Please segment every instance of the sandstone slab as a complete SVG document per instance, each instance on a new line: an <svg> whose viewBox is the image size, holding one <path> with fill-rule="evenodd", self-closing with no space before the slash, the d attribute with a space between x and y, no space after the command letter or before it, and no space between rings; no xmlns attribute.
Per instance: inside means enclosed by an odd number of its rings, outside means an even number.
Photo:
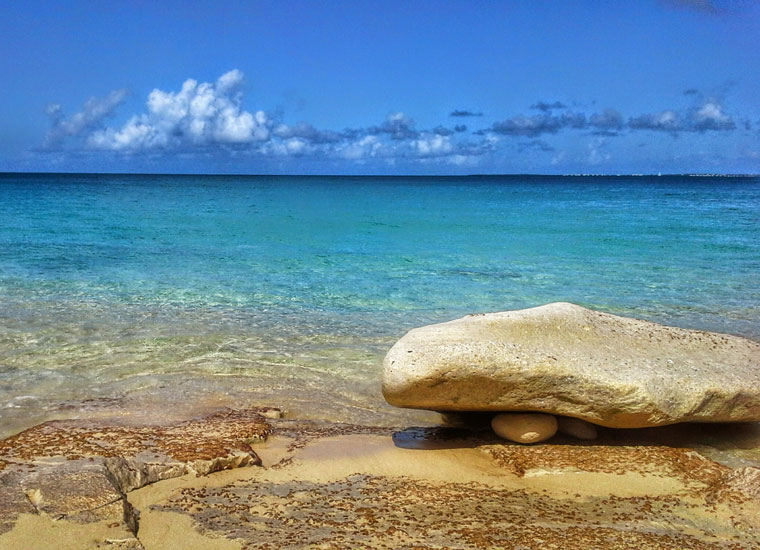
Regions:
<svg viewBox="0 0 760 550"><path fill-rule="evenodd" d="M189 475L149 484L126 494L124 501L139 511L139 528L132 537L112 520L84 523L79 513L62 518L32 511L55 503L40 475L27 484L12 469L30 464L10 463L0 474L0 522L4 521L3 487L39 488L42 499L33 504L23 493L18 505L27 509L0 537L0 548L75 550L118 548L238 549L365 548L459 548L463 549L508 548L538 550L576 548L658 550L669 548L700 550L755 550L760 547L760 469L760 424L708 425L683 424L639 430L601 430L594 443L556 436L555 443L533 446L504 444L488 428L395 428L276 418L267 420L273 436L255 445L263 467L232 469L200 477ZM227 425L244 421L248 415L225 415ZM39 458L37 468L65 458ZM87 458L65 462L82 466Z"/></svg>
<svg viewBox="0 0 760 550"><path fill-rule="evenodd" d="M251 444L265 440L271 431L267 416L274 416L273 409L227 409L195 419L150 424L136 423L117 415L106 419L77 419L46 422L0 441L0 535L11 530L23 513L81 524L104 523L110 532L108 547L142 547L136 537L139 527L139 513L128 500L127 493L156 482L189 474L200 476L219 471L262 464Z"/></svg>
<svg viewBox="0 0 760 550"><path fill-rule="evenodd" d="M646 427L685 422L737 422L760 421L760 343L734 336L676 328L599 312L568 303L555 303L519 311L472 315L454 321L413 329L394 345L384 360L383 393L388 403L402 407L447 411L534 411L578 418L603 426L621 428Z"/></svg>

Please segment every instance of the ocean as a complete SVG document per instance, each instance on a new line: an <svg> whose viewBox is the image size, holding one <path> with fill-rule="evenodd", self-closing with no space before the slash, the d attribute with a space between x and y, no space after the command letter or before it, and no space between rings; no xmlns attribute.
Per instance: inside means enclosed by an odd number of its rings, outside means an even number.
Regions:
<svg viewBox="0 0 760 550"><path fill-rule="evenodd" d="M157 175L0 174L0 438L47 419L114 409L159 411L164 415L217 406L281 405L294 417L383 424L431 421L424 413L394 411L381 400L379 381L382 359L388 348L410 328L474 313L524 308L564 300L599 310L689 328L731 333L760 341L760 177L634 176L328 177Z"/></svg>

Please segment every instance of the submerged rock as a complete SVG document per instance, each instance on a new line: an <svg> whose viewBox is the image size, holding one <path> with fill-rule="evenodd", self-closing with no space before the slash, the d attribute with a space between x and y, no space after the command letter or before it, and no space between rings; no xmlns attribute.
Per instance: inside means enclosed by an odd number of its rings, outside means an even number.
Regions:
<svg viewBox="0 0 760 550"><path fill-rule="evenodd" d="M384 361L383 394L390 404L402 407L448 411L534 411L578 418L604 426L621 428L644 427L684 422L723 422L760 421L760 344L735 336L676 328L598 312L568 303L555 303L531 309L469 316L454 321L415 329L406 334L388 353Z"/></svg>
<svg viewBox="0 0 760 550"><path fill-rule="evenodd" d="M552 437L557 431L557 420L553 415L537 413L503 413L495 416L492 420L491 424L495 433L501 437L517 443L528 444L532 444L544 441Z"/></svg>

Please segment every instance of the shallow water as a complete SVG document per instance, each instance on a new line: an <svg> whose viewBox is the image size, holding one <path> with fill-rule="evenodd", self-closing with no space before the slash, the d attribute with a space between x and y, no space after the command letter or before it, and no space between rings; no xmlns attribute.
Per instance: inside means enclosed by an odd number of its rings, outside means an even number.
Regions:
<svg viewBox="0 0 760 550"><path fill-rule="evenodd" d="M114 402L172 407L249 403L283 405L297 416L392 423L403 418L382 403L378 382L383 354L409 328L476 312L524 308L558 300L679 326L732 333L760 340L760 178L624 177L377 178L60 175L5 175L0 175L0 434L7 434L42 420L86 407L94 410Z"/></svg>

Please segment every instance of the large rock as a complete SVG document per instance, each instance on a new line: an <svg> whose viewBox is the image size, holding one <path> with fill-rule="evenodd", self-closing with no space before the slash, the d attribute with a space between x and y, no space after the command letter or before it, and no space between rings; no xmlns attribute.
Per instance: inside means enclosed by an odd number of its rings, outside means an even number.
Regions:
<svg viewBox="0 0 760 550"><path fill-rule="evenodd" d="M735 336L675 328L593 311L568 303L555 303L531 309L469 316L454 321L415 329L406 334L388 353L384 361L383 394L390 404L402 407L447 411L534 411L574 417L608 427L626 428L655 426L683 422L717 422L760 421L760 344Z"/></svg>

